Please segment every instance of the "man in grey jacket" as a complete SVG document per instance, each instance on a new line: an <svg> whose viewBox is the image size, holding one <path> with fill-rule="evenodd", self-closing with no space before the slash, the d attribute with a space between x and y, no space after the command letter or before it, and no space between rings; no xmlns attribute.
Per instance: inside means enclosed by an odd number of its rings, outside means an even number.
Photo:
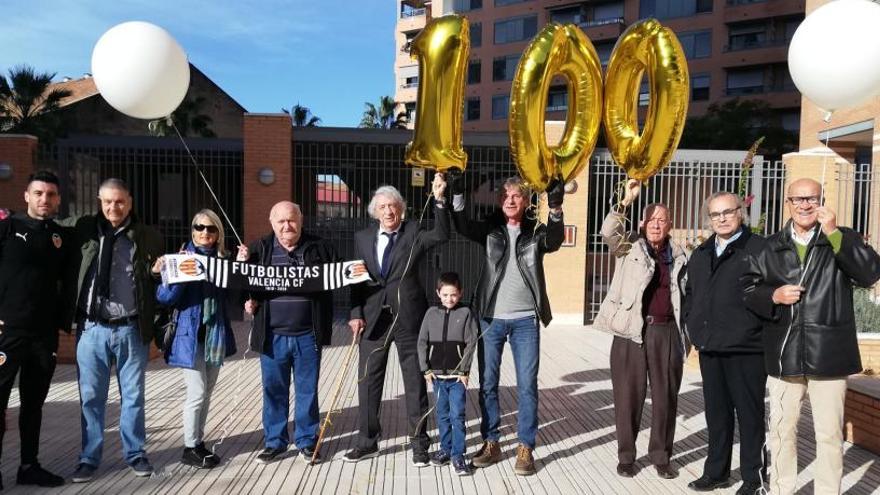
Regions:
<svg viewBox="0 0 880 495"><path fill-rule="evenodd" d="M640 232L625 232L625 210L634 202L640 191L640 181L630 180L627 184L624 199L606 217L601 230L603 238L616 260L612 283L594 322L594 328L614 334L610 358L618 447L618 474L627 478L635 475L635 444L649 381L651 386L652 422L649 446L649 457L660 477L670 479L679 475L670 463L674 438L678 392L681 384L686 343L680 322L685 270L687 258L683 250L670 240L671 216L667 205L657 203L645 207Z"/></svg>

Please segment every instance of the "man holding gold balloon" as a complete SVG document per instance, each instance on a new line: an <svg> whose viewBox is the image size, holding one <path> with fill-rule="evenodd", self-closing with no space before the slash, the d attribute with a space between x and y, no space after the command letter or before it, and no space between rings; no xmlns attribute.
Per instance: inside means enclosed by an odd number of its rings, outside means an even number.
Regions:
<svg viewBox="0 0 880 495"><path fill-rule="evenodd" d="M642 185L637 179L627 181L624 197L605 218L601 230L603 239L616 259L613 279L593 326L614 335L610 356L610 363L618 448L617 474L626 477L635 477L636 441L648 386L650 382L652 406L652 421L648 455L660 478L671 479L679 475L670 462L675 433L677 402L687 345L680 322L687 258L685 252L670 239L671 215L667 206L658 202L645 207L639 232L625 232L625 212L638 196Z"/></svg>
<svg viewBox="0 0 880 495"><path fill-rule="evenodd" d="M531 475L536 472L533 454L538 426L538 410L539 324L548 325L552 317L544 276L542 261L544 255L558 250L564 238L562 208L564 190L562 181L557 178L547 191L547 200L550 211L547 224L538 224L526 214L531 192L518 176L507 179L499 189L500 213L484 221L474 221L467 218L461 178L452 181L454 211L453 217L456 230L467 238L484 246L486 255L484 268L479 279L474 305L480 320L482 337L478 342L478 358L480 383L481 433L484 443L472 460L475 467L487 467L501 460L500 433L501 414L498 395L501 360L505 342L510 341L516 372L518 403L518 436L520 444L517 450L515 469L516 475Z"/></svg>

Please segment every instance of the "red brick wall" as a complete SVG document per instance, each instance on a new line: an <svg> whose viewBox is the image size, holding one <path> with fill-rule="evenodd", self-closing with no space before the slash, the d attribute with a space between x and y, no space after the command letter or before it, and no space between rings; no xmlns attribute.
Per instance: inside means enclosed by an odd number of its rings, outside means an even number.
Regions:
<svg viewBox="0 0 880 495"><path fill-rule="evenodd" d="M845 424L847 441L867 449L880 455L880 400L852 390L848 390L845 405Z"/></svg>
<svg viewBox="0 0 880 495"><path fill-rule="evenodd" d="M26 188L28 176L34 171L38 141L36 137L27 135L0 134L0 163L6 163L12 166L12 177L8 180L0 180L0 207L20 211L25 209L23 194Z"/></svg>
<svg viewBox="0 0 880 495"><path fill-rule="evenodd" d="M283 114L245 114L243 135L244 139L244 168L243 173L244 215L244 231L241 235L246 242L253 241L270 230L268 215L272 206L280 200L293 200L292 167L291 157L292 151L292 128L290 116ZM275 182L267 186L258 181L259 170L263 168L271 168L275 175Z"/></svg>

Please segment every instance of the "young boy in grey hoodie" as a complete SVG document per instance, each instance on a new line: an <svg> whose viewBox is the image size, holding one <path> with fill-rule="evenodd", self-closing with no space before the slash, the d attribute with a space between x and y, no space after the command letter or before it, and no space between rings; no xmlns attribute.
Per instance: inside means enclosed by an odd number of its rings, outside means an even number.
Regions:
<svg viewBox="0 0 880 495"><path fill-rule="evenodd" d="M440 276L437 283L437 293L442 305L429 308L423 319L418 340L418 353L420 365L426 380L435 392L435 412L440 435L440 449L432 456L431 463L436 466L443 466L452 461L455 472L460 476L471 474L472 470L464 455L465 446L466 392L469 372L478 337L479 324L469 307L458 305L462 294L461 284L458 274L449 271Z"/></svg>

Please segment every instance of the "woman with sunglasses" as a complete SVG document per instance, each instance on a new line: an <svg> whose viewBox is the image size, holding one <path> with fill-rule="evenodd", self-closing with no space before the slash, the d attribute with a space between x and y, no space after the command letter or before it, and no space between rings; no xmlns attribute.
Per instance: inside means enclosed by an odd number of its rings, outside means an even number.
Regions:
<svg viewBox="0 0 880 495"><path fill-rule="evenodd" d="M171 343L165 350L165 359L170 366L182 368L186 387L186 397L183 407L184 437L183 464L208 469L215 467L221 462L219 456L206 448L204 442L204 430L212 392L225 357L235 354L236 350L234 336L226 310L226 292L207 282L195 282L171 285L161 284L157 289L157 299L159 303L177 310L176 332ZM192 221L192 240L184 245L181 251L224 258L229 255L223 244L224 234L223 225L216 213L209 209L198 211Z"/></svg>

